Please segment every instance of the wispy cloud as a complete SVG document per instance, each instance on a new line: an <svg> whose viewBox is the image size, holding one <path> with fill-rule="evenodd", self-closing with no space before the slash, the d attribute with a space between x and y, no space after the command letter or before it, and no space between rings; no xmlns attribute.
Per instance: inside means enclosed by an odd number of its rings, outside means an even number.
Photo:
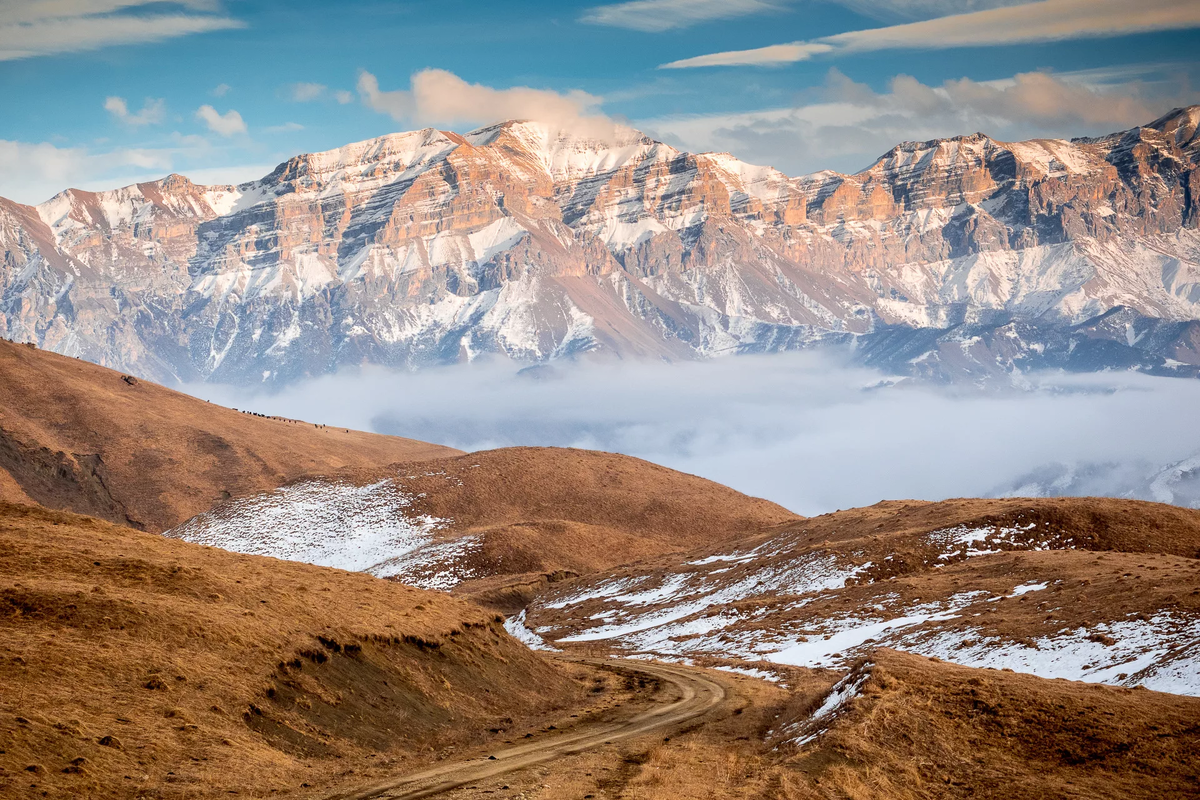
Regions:
<svg viewBox="0 0 1200 800"><path fill-rule="evenodd" d="M855 82L836 69L830 69L825 86L806 104L724 115L702 115L640 120L639 129L692 151L728 151L754 163L769 164L794 175L825 169L853 171L863 168L899 141L928 139L978 131L1006 140L1102 134L1146 123L1172 107L1195 101L1188 75L1176 72L1178 64L1129 66L1117 72L1065 74L1035 72L1019 74L1005 80L978 82L965 78L928 85L906 74L893 77L886 92Z"/></svg>
<svg viewBox="0 0 1200 800"><path fill-rule="evenodd" d="M200 107L195 114L197 118L206 124L209 130L223 137L229 137L241 133L247 133L247 127L239 112L232 109L222 115L212 106L207 104Z"/></svg>
<svg viewBox="0 0 1200 800"><path fill-rule="evenodd" d="M612 131L613 123L597 111L601 98L576 90L564 93L527 87L500 89L469 83L449 71L428 69L412 75L409 89L381 90L376 76L366 71L359 75L358 89L364 104L403 123L418 125L477 125L512 119L531 119L558 127L586 130L600 136Z"/></svg>
<svg viewBox="0 0 1200 800"><path fill-rule="evenodd" d="M778 10L780 4L764 0L633 0L629 2L598 6L585 11L580 18L582 22L649 32L655 32L686 27L700 23Z"/></svg>
<svg viewBox="0 0 1200 800"><path fill-rule="evenodd" d="M783 64L806 60L823 53L847 53L910 48L938 48L986 46L1055 41L1078 38L1115 36L1134 33L1200 27L1200 4L1192 0L1042 0L1038 2L975 11L904 24L848 32L805 42L795 42L752 50L726 51L665 63L660 68L675 69L710 66Z"/></svg>
<svg viewBox="0 0 1200 800"><path fill-rule="evenodd" d="M0 0L0 61L63 53L86 51L114 45L155 42L192 34L243 27L245 23L218 12L219 6L212 0L183 0L179 3L160 0ZM170 9L162 13L144 13L160 5Z"/></svg>
<svg viewBox="0 0 1200 800"><path fill-rule="evenodd" d="M266 127L261 130L266 133L273 133L292 132L304 130L304 125L294 122L287 122L282 124Z"/></svg>
<svg viewBox="0 0 1200 800"><path fill-rule="evenodd" d="M110 96L105 99L104 108L118 120L132 127L137 127L161 123L165 116L165 101L160 99L147 98L139 112L135 113L130 113L126 100L118 96Z"/></svg>
<svg viewBox="0 0 1200 800"><path fill-rule="evenodd" d="M682 69L700 67L725 66L769 66L808 60L813 56L830 52L835 49L832 45L816 42L797 42L786 44L772 45L760 48L745 50L720 52L676 61L661 65L659 69Z"/></svg>
<svg viewBox="0 0 1200 800"><path fill-rule="evenodd" d="M318 83L302 82L292 84L289 88L289 98L296 102L308 102L319 99L326 93L327 89L325 85Z"/></svg>
<svg viewBox="0 0 1200 800"><path fill-rule="evenodd" d="M213 96L220 98L225 96L230 91L232 87L225 83L221 83L208 92Z"/></svg>
<svg viewBox="0 0 1200 800"><path fill-rule="evenodd" d="M159 177L171 169L174 151L165 149L118 148L104 152L94 152L78 147L60 147L48 142L27 142L0 140L0 196L26 203L39 203L70 186L82 188L99 188L92 183L106 177L133 172L148 178L150 172Z"/></svg>

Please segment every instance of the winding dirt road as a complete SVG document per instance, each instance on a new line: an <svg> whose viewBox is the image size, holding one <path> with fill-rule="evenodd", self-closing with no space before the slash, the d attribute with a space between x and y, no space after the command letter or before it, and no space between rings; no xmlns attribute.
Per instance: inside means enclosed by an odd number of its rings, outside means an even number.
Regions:
<svg viewBox="0 0 1200 800"><path fill-rule="evenodd" d="M681 697L675 701L643 711L627 720L586 727L582 730L538 738L527 743L496 750L487 756L466 761L446 764L421 772L326 796L327 800L414 800L432 796L456 788L621 740L638 736L696 718L718 705L726 696L725 689L720 683L694 671L670 665L633 661L580 659L580 662L600 667L618 666L625 670L642 673L675 687Z"/></svg>

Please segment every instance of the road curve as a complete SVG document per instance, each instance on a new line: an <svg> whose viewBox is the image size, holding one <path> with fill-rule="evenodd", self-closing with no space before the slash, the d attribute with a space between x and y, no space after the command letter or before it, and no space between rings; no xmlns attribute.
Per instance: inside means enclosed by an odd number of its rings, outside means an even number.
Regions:
<svg viewBox="0 0 1200 800"><path fill-rule="evenodd" d="M670 665L638 661L578 659L582 663L598 666L618 666L626 670L642 673L675 686L682 696L676 701L646 710L627 720L588 727L584 730L536 739L523 744L495 750L488 756L465 761L440 765L425 771L325 796L326 800L415 800L436 795L449 790L617 741L641 735L660 728L676 725L700 716L716 706L725 698L726 692L722 684L694 671Z"/></svg>

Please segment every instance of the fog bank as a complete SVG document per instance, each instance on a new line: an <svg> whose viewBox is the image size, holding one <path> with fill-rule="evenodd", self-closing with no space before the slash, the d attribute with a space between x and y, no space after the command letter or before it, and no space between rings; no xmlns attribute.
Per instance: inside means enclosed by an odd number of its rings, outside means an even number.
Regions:
<svg viewBox="0 0 1200 800"><path fill-rule="evenodd" d="M620 362L557 365L524 370L509 362L476 363L412 373L373 368L317 378L276 392L212 385L190 385L190 393L233 407L421 439L470 450L516 445L559 445L621 452L706 477L809 515L897 498L931 499L1002 494L1101 494L1138 496L1190 504L1194 474L1187 470L1164 490L1160 470L1200 452L1200 382L1126 374L1034 376L1032 390L984 393L976 389L896 384L871 371L838 365L816 354L801 353L675 364ZM1154 497L1153 481L1170 496Z"/></svg>

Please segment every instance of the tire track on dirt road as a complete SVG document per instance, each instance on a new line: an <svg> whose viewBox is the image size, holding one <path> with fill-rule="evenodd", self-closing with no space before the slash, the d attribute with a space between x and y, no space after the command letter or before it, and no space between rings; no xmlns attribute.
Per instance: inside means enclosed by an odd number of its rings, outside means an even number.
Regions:
<svg viewBox="0 0 1200 800"><path fill-rule="evenodd" d="M601 724L496 750L489 755L465 761L441 765L418 773L376 782L371 785L324 795L325 800L416 800L560 758L683 723L705 714L724 700L727 691L722 684L698 672L673 665L621 660L579 659L580 663L607 668L615 667L650 676L677 689L679 698L671 702L649 708L626 720Z"/></svg>

